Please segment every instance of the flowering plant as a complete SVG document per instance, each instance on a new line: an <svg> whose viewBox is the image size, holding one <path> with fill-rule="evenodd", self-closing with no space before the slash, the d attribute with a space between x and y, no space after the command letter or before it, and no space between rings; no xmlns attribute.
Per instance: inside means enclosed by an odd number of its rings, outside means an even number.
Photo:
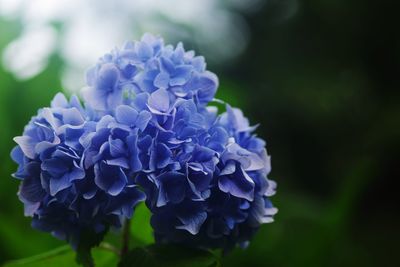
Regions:
<svg viewBox="0 0 400 267"><path fill-rule="evenodd" d="M100 243L110 228L119 229L132 217L136 206L144 200L151 213L151 224L156 242L160 244L175 244L204 249L222 248L225 252L239 245L244 248L262 223L272 222L276 211L269 198L275 193L276 184L267 178L271 168L264 141L254 134L256 127L251 125L240 109L234 108L226 104L226 112L220 113L212 105L218 86L218 77L207 70L204 58L184 49L182 43L176 46L164 45L163 39L147 34L138 42L132 42L103 56L87 73L87 87L82 88L83 106L75 95L69 101L61 94L56 95L49 108L42 108L25 128L23 135L14 139L17 145L10 154L19 167L14 176L21 180L18 196L25 206L25 215L32 217L32 226L67 241L78 253L78 261L88 266L93 265L89 250ZM121 252L126 253L127 247Z"/></svg>

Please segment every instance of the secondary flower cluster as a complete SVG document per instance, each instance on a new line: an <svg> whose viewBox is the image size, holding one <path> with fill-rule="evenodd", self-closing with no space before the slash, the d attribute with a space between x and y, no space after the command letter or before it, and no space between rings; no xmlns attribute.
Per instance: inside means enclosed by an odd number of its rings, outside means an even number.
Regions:
<svg viewBox="0 0 400 267"><path fill-rule="evenodd" d="M214 98L218 85L218 78L206 69L204 58L184 50L181 43L175 47L165 46L162 39L146 34L140 42L128 43L121 49L116 49L99 60L98 64L87 72L87 87L81 91L86 104L82 106L74 95L69 102L61 93L55 97L50 108L41 109L26 127L23 136L14 138L18 145L12 152L12 158L20 165L14 176L22 180L18 196L24 204L26 215L33 217L33 227L47 231L77 247L84 230L100 234L105 233L109 227L119 228L123 219L132 217L136 204L144 200L152 213L151 222L157 242L181 243L199 247L228 249L237 244L245 245L261 224L271 222L276 211L269 199L275 192L275 183L267 178L270 168L270 160L265 149L265 142L253 134L255 127L251 127L239 109L226 106L226 112L219 114L216 108L207 106Z"/></svg>

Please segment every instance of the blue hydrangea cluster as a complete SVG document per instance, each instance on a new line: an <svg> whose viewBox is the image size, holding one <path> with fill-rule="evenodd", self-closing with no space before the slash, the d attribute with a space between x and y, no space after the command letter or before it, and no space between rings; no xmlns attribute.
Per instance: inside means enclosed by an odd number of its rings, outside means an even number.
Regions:
<svg viewBox="0 0 400 267"><path fill-rule="evenodd" d="M122 162L128 162L130 158L130 152L117 154L115 147L121 142L126 142L135 135L134 131L123 129L124 126L111 128L107 128L106 117L99 121L92 120L91 111L82 107L77 97L73 96L69 102L62 94L58 94L52 102L50 108L41 109L25 128L24 135L15 138L17 145L11 153L12 159L20 165L14 176L22 180L18 194L25 207L25 215L33 217L32 226L37 229L50 232L57 237L68 241L76 248L80 242L80 238L85 231L90 231L100 235L105 232L111 226L120 227L123 218L128 218L132 216L136 204L144 200L144 195L129 177L131 172L128 166Z"/></svg>
<svg viewBox="0 0 400 267"><path fill-rule="evenodd" d="M211 105L218 87L218 77L207 70L204 58L184 49L182 43L176 46L164 45L162 38L146 34L140 41L128 43L121 49L116 49L100 58L98 63L87 72L87 86L81 90L85 105L81 105L77 97L73 96L69 102L61 93L55 97L50 108L41 109L26 127L23 136L14 138L18 145L12 152L12 158L20 165L14 176L22 180L18 196L24 204L26 215L33 217L33 227L50 232L74 245L79 244L82 231L105 233L110 227L119 228L123 219L132 217L136 204L144 200L152 215L151 222L157 242L177 243L200 247L229 249L237 245L245 246L261 224L273 221L273 216L277 211L268 198L275 193L276 184L267 178L270 171L270 159L266 152L265 142L254 134L255 127L251 126L240 110L226 105L226 111L221 114Z"/></svg>

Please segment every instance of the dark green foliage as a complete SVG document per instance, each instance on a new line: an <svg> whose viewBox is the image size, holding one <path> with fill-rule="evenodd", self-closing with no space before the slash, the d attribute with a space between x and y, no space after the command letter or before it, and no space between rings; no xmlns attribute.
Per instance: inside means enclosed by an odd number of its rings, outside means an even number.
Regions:
<svg viewBox="0 0 400 267"><path fill-rule="evenodd" d="M82 231L81 240L80 238L76 253L76 260L77 262L85 267L94 267L94 260L91 252L92 248L99 246L108 230L107 228L106 230L100 233L94 233L94 232L90 230Z"/></svg>
<svg viewBox="0 0 400 267"><path fill-rule="evenodd" d="M75 258L76 256L74 251L68 246L64 246L53 250L36 256L7 263L2 267L54 267L81 267L76 263ZM114 253L110 251L106 250L102 248L94 248L93 251L93 255L95 259L95 267L105 267L116 266L118 261L118 256Z"/></svg>
<svg viewBox="0 0 400 267"><path fill-rule="evenodd" d="M129 252L123 260L119 263L118 267L206 267L219 266L219 261L215 255L208 251L179 246L168 245L152 245L145 247L138 247Z"/></svg>

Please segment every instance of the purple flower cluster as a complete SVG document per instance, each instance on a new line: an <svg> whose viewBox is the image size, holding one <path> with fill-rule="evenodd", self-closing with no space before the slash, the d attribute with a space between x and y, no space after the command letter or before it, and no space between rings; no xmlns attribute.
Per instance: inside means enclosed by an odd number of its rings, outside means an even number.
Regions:
<svg viewBox="0 0 400 267"><path fill-rule="evenodd" d="M12 152L12 158L20 165L14 176L22 180L18 196L24 204L26 215L33 217L33 227L52 233L74 245L79 243L82 231L106 232L109 227L120 227L122 219L131 217L136 205L145 199L152 214L151 222L157 242L186 244L200 247L229 249L237 244L245 245L261 224L271 222L276 211L269 199L275 192L275 183L267 178L270 168L270 159L265 150L265 142L253 133L256 127L252 127L239 109L226 106L226 112L219 114L216 108L208 105L214 98L218 85L218 78L206 69L204 58L184 50L181 43L174 47L164 44L162 39L146 34L141 41L126 44L123 49L116 49L99 60L98 64L89 70L87 76L87 85L82 92L85 103L84 108L75 96L68 102L61 93L55 97L50 108L42 108L26 127L23 136L14 138L18 145Z"/></svg>

